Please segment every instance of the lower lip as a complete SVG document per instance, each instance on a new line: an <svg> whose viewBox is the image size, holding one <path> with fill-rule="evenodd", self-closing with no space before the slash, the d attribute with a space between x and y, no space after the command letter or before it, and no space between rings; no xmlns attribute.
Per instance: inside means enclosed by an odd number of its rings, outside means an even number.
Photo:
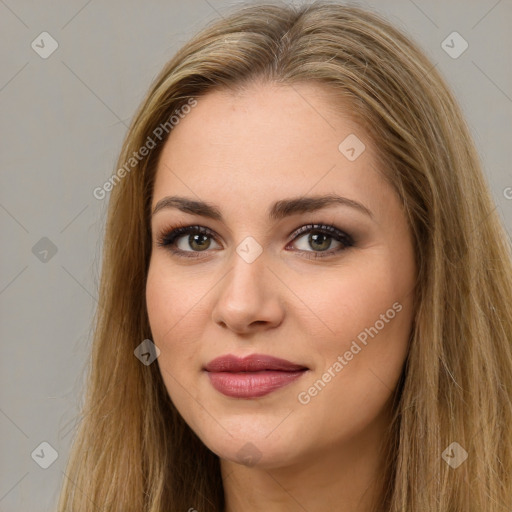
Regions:
<svg viewBox="0 0 512 512"><path fill-rule="evenodd" d="M232 372L207 372L211 383L215 389L227 396L238 398L255 398L263 396L292 382L304 374L307 370L289 372L281 371L267 371L231 373Z"/></svg>

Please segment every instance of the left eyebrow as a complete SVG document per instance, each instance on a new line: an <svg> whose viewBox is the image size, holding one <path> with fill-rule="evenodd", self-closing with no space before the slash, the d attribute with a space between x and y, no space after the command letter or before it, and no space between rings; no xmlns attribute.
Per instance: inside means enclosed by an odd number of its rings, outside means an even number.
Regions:
<svg viewBox="0 0 512 512"><path fill-rule="evenodd" d="M319 196L307 196L285 199L274 202L268 212L268 217L272 220L279 220L289 216L304 213L315 211L334 205L339 205L353 208L363 213L373 219L373 213L365 206L354 200L334 194ZM175 208L187 213L198 215L221 221L223 221L223 217L219 207L217 205L180 196L167 196L157 202L153 210L152 215L165 208Z"/></svg>

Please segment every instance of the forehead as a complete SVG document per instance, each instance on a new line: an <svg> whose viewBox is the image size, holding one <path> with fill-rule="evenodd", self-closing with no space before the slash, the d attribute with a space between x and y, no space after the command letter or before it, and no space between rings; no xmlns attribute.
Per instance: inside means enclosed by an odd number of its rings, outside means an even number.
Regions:
<svg viewBox="0 0 512 512"><path fill-rule="evenodd" d="M178 193L218 202L239 202L238 206L251 203L268 204L274 200L289 196L335 192L351 197L358 197L370 207L378 208L371 190L382 192L382 180L377 171L372 145L367 136L338 103L334 105L332 96L319 86L312 84L302 84L290 86L259 84L237 93L219 90L197 98L197 104L172 130L164 146L158 162L152 206L164 195ZM365 148L354 161L346 157L346 140L359 151Z"/></svg>

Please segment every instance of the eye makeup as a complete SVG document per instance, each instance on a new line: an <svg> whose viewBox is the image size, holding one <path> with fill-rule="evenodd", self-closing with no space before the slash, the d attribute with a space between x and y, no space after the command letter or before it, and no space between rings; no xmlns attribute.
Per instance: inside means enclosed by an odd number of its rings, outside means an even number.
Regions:
<svg viewBox="0 0 512 512"><path fill-rule="evenodd" d="M205 257L202 253L209 252L212 240L218 243L216 233L207 227L199 225L178 224L166 228L159 232L156 238L157 246L166 248L173 256L188 258ZM306 224L295 230L290 236L286 247L307 235L307 243L309 247L316 244L321 246L320 250L295 249L295 251L311 259L326 258L340 253L355 245L353 237L334 225L320 224ZM185 239L188 246L191 250L186 250L177 246L181 239ZM192 245L199 245L198 250L193 250ZM333 242L339 246L332 249ZM204 248L200 247L206 243ZM326 249L321 247L327 245Z"/></svg>

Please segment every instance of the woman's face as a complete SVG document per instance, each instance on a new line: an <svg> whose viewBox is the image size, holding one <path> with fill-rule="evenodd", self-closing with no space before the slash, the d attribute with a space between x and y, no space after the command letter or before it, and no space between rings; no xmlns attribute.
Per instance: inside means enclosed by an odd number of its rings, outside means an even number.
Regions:
<svg viewBox="0 0 512 512"><path fill-rule="evenodd" d="M174 127L159 159L151 209L160 205L151 222L153 245L146 290L148 312L153 339L160 351L157 362L170 397L185 421L211 450L223 459L268 468L288 465L338 449L363 450L388 423L389 399L395 388L406 357L413 314L413 291L416 274L411 234L394 191L379 174L370 139L349 118L335 112L326 95L315 85L276 86L259 84L240 96L220 90L199 98L197 105ZM261 358L256 358L266 370L252 366L247 373L204 370L213 359L230 354L241 358L253 354L276 356L299 366L277 369ZM201 226L203 232L179 233L170 245L157 245L160 236L171 242L170 231L177 226ZM330 195L353 201L312 201ZM168 196L179 196L183 200L165 201Z"/></svg>

